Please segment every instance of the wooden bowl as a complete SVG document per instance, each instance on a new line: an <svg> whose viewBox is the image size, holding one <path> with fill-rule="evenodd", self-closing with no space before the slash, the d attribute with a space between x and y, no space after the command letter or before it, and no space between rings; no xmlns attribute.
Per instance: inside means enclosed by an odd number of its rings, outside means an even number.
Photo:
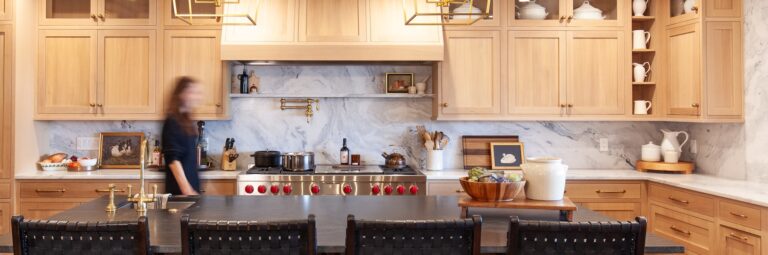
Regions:
<svg viewBox="0 0 768 255"><path fill-rule="evenodd" d="M522 190L525 185L526 181L511 182L505 183L492 183L472 182L468 181L468 177L463 177L459 179L462 187L473 200L488 202L512 201Z"/></svg>

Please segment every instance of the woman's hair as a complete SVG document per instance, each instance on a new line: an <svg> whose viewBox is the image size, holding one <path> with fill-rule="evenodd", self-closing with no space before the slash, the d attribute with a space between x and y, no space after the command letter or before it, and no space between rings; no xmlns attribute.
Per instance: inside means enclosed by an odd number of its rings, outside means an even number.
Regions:
<svg viewBox="0 0 768 255"><path fill-rule="evenodd" d="M182 94L196 83L197 83L197 80L191 77L184 76L177 78L175 87L170 97L166 116L170 118L174 118L179 124L185 133L189 135L197 135L197 130L189 112L187 111L182 111L181 109L185 104Z"/></svg>

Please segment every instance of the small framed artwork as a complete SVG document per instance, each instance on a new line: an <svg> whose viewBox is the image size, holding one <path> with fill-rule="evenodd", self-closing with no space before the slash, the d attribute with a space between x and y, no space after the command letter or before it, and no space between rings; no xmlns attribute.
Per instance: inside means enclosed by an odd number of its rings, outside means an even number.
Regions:
<svg viewBox="0 0 768 255"><path fill-rule="evenodd" d="M523 143L516 142L518 143L490 143L491 150L492 164L492 169L497 170L519 170L524 162L524 148Z"/></svg>
<svg viewBox="0 0 768 255"><path fill-rule="evenodd" d="M386 93L408 93L408 88L414 85L414 73L386 73Z"/></svg>
<svg viewBox="0 0 768 255"><path fill-rule="evenodd" d="M113 169L117 168L122 169L136 169L140 168L140 150L141 142L144 138L144 133L138 132L105 132L100 134L99 158L100 168L109 169Z"/></svg>

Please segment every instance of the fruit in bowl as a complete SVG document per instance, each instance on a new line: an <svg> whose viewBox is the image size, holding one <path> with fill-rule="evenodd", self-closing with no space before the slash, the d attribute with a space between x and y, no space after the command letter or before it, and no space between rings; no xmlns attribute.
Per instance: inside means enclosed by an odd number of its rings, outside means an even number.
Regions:
<svg viewBox="0 0 768 255"><path fill-rule="evenodd" d="M521 174L513 173L506 173L502 171L489 171L483 168L472 168L469 172L467 177L460 178L460 183L467 194L475 200L487 202L512 201L522 190L526 183Z"/></svg>

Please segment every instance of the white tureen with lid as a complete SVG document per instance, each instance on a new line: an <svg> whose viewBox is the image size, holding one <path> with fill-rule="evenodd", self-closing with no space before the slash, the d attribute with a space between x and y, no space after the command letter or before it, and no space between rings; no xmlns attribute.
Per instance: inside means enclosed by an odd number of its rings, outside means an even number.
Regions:
<svg viewBox="0 0 768 255"><path fill-rule="evenodd" d="M546 10L546 8L536 3L537 1L533 0L521 7L516 6L519 10L517 14L520 19L541 20L545 19L549 14Z"/></svg>
<svg viewBox="0 0 768 255"><path fill-rule="evenodd" d="M574 19L579 20L603 20L607 17L603 15L603 11L591 5L589 0L585 0L583 4L578 8L574 10Z"/></svg>

